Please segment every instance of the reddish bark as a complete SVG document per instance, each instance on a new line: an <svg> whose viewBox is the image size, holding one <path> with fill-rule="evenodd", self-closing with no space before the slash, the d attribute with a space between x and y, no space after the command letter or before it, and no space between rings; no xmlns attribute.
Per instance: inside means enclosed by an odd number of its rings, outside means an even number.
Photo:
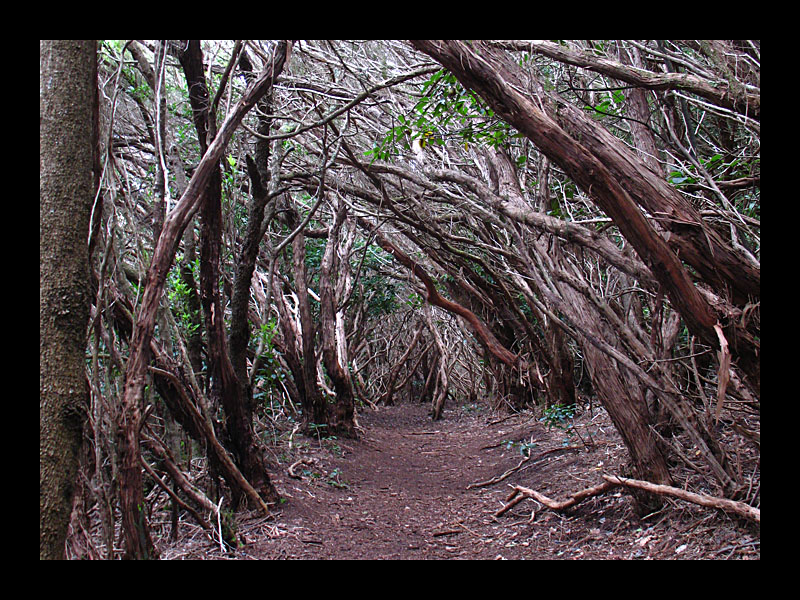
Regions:
<svg viewBox="0 0 800 600"><path fill-rule="evenodd" d="M500 361L509 366L516 366L520 365L518 356L514 354L502 345L484 323L470 310L441 296L436 287L434 281L420 265L404 253L383 234L376 230L360 217L358 223L373 234L377 243L387 252L391 254L402 264L412 271L412 273L422 281L426 288L428 302L447 311L460 316L467 321L492 355Z"/></svg>
<svg viewBox="0 0 800 600"><path fill-rule="evenodd" d="M600 128L588 123L589 119L560 102L556 117L545 112L544 103L553 99L533 96L520 91L518 68L496 51L478 42L469 43L451 40L411 40L413 46L431 56L452 72L464 86L479 93L494 111L524 134L549 158L558 165L611 217L662 286L691 331L713 347L719 346L714 325L721 321L737 355L738 363L756 389L760 387L760 361L756 336L744 328L725 311L715 310L695 285L676 254L645 217L636 203L666 212L665 222L684 234L686 249L680 256L719 282L718 272L727 271L726 281L734 290L747 278L730 266L725 268L728 259L733 260L731 251L713 237L673 191L667 196L665 187L654 183L655 176L637 158L621 148L621 142ZM749 281L743 291L754 292L759 286L757 278ZM712 244L711 251L706 250L708 242ZM719 296L726 297L723 289ZM740 267L742 260L735 260Z"/></svg>
<svg viewBox="0 0 800 600"><path fill-rule="evenodd" d="M183 195L166 219L154 251L152 260L146 276L143 295L132 336L121 409L119 445L120 459L120 488L127 491L121 495L121 508L125 537L126 555L130 558L144 558L148 556L147 546L141 543L142 536L148 536L146 520L143 513L144 501L141 477L139 438L142 417L141 406L156 316L169 270L184 228L199 207L209 180L232 135L246 114L272 85L276 73L280 72L288 53L288 46L284 41L276 49L274 64L270 65L247 89L222 126L198 165Z"/></svg>

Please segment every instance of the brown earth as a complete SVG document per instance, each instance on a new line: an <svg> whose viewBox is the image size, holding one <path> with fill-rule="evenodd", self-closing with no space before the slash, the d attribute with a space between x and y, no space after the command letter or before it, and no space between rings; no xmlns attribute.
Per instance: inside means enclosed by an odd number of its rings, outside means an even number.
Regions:
<svg viewBox="0 0 800 600"><path fill-rule="evenodd" d="M617 435L602 411L586 411L574 420L574 429L547 428L531 411L504 417L473 406L446 411L443 421L431 422L426 406L404 404L360 412L362 435L360 440L304 438L286 431L273 449L273 480L285 499L270 519L250 512L238 515L239 531L245 543L236 551L225 551L190 521L183 523L179 541L160 550L164 559L760 559L760 528L731 515L669 499L657 512L639 517L633 500L621 487L558 514L527 498L499 517L493 516L508 500L511 485L522 485L559 500L574 492L602 482L602 473L620 474L627 456Z"/></svg>

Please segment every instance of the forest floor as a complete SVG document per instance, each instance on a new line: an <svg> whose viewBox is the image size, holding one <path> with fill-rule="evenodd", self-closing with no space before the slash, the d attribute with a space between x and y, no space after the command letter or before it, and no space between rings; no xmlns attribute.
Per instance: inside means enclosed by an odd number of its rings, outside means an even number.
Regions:
<svg viewBox="0 0 800 600"><path fill-rule="evenodd" d="M256 513L237 514L243 546L236 551L224 551L189 520L182 524L179 541L159 549L165 559L760 559L760 528L734 516L678 501L667 500L661 509L648 515L637 515L633 498L620 488L589 499L559 514L528 498L500 516L493 516L506 504L512 484L528 487L557 500L602 481L601 473L618 474L627 457L622 443L603 411L597 409L575 417L573 430L545 426L531 411L505 416L475 407L446 409L443 420L431 422L426 405L402 404L359 412L360 440L308 438L295 435L272 448L272 480L285 499L270 519Z"/></svg>

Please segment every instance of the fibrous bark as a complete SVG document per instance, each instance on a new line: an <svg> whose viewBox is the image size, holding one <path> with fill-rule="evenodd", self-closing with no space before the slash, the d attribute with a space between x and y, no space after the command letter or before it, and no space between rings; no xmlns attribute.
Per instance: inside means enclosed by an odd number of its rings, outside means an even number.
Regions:
<svg viewBox="0 0 800 600"><path fill-rule="evenodd" d="M357 436L355 426L355 410L353 386L345 357L339 350L342 344L346 343L342 338L343 333L337 325L338 315L338 298L334 284L336 282L335 271L341 272L347 265L341 265L337 255L340 232L347 214L345 205L341 204L336 211L329 233L326 247L321 266L320 283L320 327L322 339L323 359L326 371L333 383L336 394L335 410L328 420L328 431L332 434L353 438Z"/></svg>
<svg viewBox="0 0 800 600"><path fill-rule="evenodd" d="M232 135L246 114L272 85L286 58L289 46L285 42L278 45L273 63L268 65L258 78L251 83L222 125L195 170L184 194L166 218L147 273L142 300L132 336L130 354L127 367L120 420L120 487L126 492L120 496L126 544L126 556L130 558L145 558L153 556L153 548L142 509L144 505L141 472L139 441L142 413L141 405L150 353L149 344L154 331L155 319L166 279L183 230L200 205L207 185ZM265 511L270 512L263 500L257 497L248 497Z"/></svg>
<svg viewBox="0 0 800 600"><path fill-rule="evenodd" d="M637 205L647 206L651 213L665 213L664 222L692 234L681 236L687 245L682 257L713 281L718 281L719 273L726 273L725 282L747 294L758 293L759 280L751 267L742 272L724 268L728 256L735 266L743 263L723 244L717 243L686 203L644 166L641 161L622 148L621 142L591 122L571 106L561 101L551 115L545 107L551 100L541 94L534 96L522 90L516 67L494 50L478 42L468 43L450 40L413 40L411 45L431 56L456 75L464 86L479 93L496 112L525 135L546 155L557 164L611 217L662 286L691 331L713 346L718 346L714 324L721 321L728 337L734 340L740 366L756 389L760 387L760 363L757 338L723 312L716 310L695 286L683 265L669 245L654 229ZM723 262L711 264L709 256ZM704 250L709 242L713 245L710 252ZM752 274L753 278L743 277L742 273Z"/></svg>
<svg viewBox="0 0 800 600"><path fill-rule="evenodd" d="M252 411L249 380L241 362L244 357L240 343L241 329L249 327L246 311L236 310L236 321L233 325L236 356L240 372L237 377L229 351L219 287L219 270L222 228L222 199L220 163L217 163L205 191L205 199L201 207L200 294L208 337L209 371L212 394L220 400L227 416L226 429L233 453L241 471L266 502L277 502L279 496L271 482L265 468L263 452L256 440L252 428ZM186 75L190 98L201 151L207 152L206 135L215 130L214 115L209 112L209 98L203 70L203 57L198 40L189 40L184 51L179 56ZM255 235L249 237L237 279L237 309L241 308L241 295L246 288L248 301L252 269L255 259L253 245L257 248L257 239ZM232 490L234 504L238 505L247 496L237 485ZM261 222L254 218L253 226L260 232ZM264 197L256 203L263 206Z"/></svg>

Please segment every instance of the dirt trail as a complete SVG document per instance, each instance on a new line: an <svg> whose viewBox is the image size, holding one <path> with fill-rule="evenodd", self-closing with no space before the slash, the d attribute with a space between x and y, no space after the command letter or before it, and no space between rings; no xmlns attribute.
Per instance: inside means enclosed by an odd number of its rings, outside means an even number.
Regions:
<svg viewBox="0 0 800 600"><path fill-rule="evenodd" d="M292 550L282 549L297 558L363 558L396 559L472 557L485 551L479 533L471 534L470 529L484 526L483 521L499 505L496 500L489 507L487 494L466 489L469 484L496 475L497 462L486 460L487 450L480 450L486 440L495 443L492 435L474 436L472 418L454 419L433 423L427 415L427 408L407 404L364 413L359 420L366 433L359 442L339 441L342 456L331 459L316 458L312 468L336 474L343 487L337 489L330 480L312 490L301 484L291 485L287 492L292 494L282 520L289 534L296 527L300 544Z"/></svg>
<svg viewBox="0 0 800 600"><path fill-rule="evenodd" d="M432 559L683 558L714 557L719 548L731 547L730 555L759 558L758 534L704 509L671 506L643 521L632 511L633 501L622 492L594 498L561 515L527 500L499 518L492 517L509 495L509 484L523 484L556 499L600 481L600 473L607 469L615 470L624 460L624 452L612 427L601 422L602 415L587 415L579 428L585 439L589 433L594 444L590 450L560 429L548 429L530 413L505 417L481 411L454 410L446 412L444 421L431 422L425 406L403 404L361 413L359 419L364 432L360 441L293 439L292 450L277 457L282 464L273 481L287 500L270 520L256 516L243 520L240 529L247 543L241 550L223 555L201 535L166 552L165 558L315 559ZM519 465L528 447L532 458L500 483L485 484Z"/></svg>

